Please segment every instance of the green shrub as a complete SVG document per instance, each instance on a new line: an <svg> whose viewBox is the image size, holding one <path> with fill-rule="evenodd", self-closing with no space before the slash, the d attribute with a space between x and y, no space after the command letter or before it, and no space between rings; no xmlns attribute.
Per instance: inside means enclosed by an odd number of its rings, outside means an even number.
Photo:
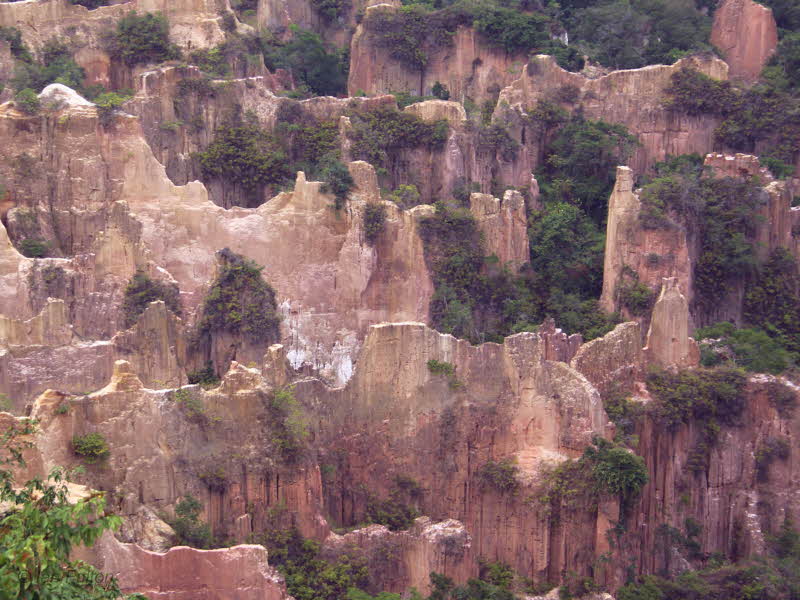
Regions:
<svg viewBox="0 0 800 600"><path fill-rule="evenodd" d="M312 7L328 22L336 21L339 17L343 15L350 5L347 0L311 0Z"/></svg>
<svg viewBox="0 0 800 600"><path fill-rule="evenodd" d="M257 343L268 345L279 340L279 317L276 311L275 293L271 287L261 276L262 268L252 261L225 248L217 253L220 263L218 273L204 301L202 308L202 316L199 323L199 332L202 337L223 331L243 336Z"/></svg>
<svg viewBox="0 0 800 600"><path fill-rule="evenodd" d="M200 520L200 514L204 506L193 496L187 493L175 508L175 517L167 520L175 532L175 545L181 545L203 549L211 548L214 544L212 535L208 524Z"/></svg>
<svg viewBox="0 0 800 600"><path fill-rule="evenodd" d="M448 124L445 119L429 123L412 114L386 108L381 108L376 110L354 113L351 117L353 128L351 135L352 146L351 150L354 160L364 160L377 167L388 167L391 158L404 149L423 148L434 150L442 148L448 136Z"/></svg>
<svg viewBox="0 0 800 600"><path fill-rule="evenodd" d="M262 40L262 49L266 66L270 69L283 68L291 71L295 82L299 84L301 89L305 88L309 94L338 96L346 93L347 73L349 62L348 50L329 49L319 35L310 31L305 31L290 25L291 38L285 43L278 42L274 39Z"/></svg>
<svg viewBox="0 0 800 600"><path fill-rule="evenodd" d="M487 462L478 469L477 474L483 486L493 489L502 494L514 494L518 491L520 484L517 477L519 470L515 458L506 458L499 461L495 461L491 460Z"/></svg>
<svg viewBox="0 0 800 600"><path fill-rule="evenodd" d="M630 281L626 281L620 284L617 291L621 305L627 308L633 316L641 316L647 314L651 308L655 300L655 294L648 286L640 282L637 277Z"/></svg>
<svg viewBox="0 0 800 600"><path fill-rule="evenodd" d="M193 371L187 373L187 379L189 384L197 384L206 389L215 387L220 383L220 379L214 369L213 363L210 361L203 368Z"/></svg>
<svg viewBox="0 0 800 600"><path fill-rule="evenodd" d="M333 159L326 161L321 170L321 176L324 181L321 191L334 194L334 205L337 211L344 207L349 191L353 188L354 182L347 166L338 159Z"/></svg>
<svg viewBox="0 0 800 600"><path fill-rule="evenodd" d="M420 204L420 195L416 186L412 184L402 184L388 195L388 199L395 203L399 207L403 209L408 209Z"/></svg>
<svg viewBox="0 0 800 600"><path fill-rule="evenodd" d="M15 94L15 105L23 112L29 115L34 115L38 113L40 109L40 101L35 91L29 88L25 88Z"/></svg>
<svg viewBox="0 0 800 600"><path fill-rule="evenodd" d="M508 128L499 123L494 123L487 126L479 126L477 131L476 142L476 148L479 152L491 154L498 154L504 161L511 161L516 158L519 148L519 143L511 137Z"/></svg>
<svg viewBox="0 0 800 600"><path fill-rule="evenodd" d="M10 27L0 26L0 39L9 43L12 56L16 59L23 62L33 62L33 58L29 50L23 41L21 31L16 27Z"/></svg>
<svg viewBox="0 0 800 600"><path fill-rule="evenodd" d="M36 62L31 59L22 60L16 63L12 86L19 91L30 87L33 91L38 92L51 83L60 83L79 91L83 91L82 84L85 74L84 70L75 62L69 49L66 44L55 38L46 42L39 53L40 62Z"/></svg>
<svg viewBox="0 0 800 600"><path fill-rule="evenodd" d="M670 64L682 56L695 51L709 49L708 40L712 19L701 11L693 0L608 0L599 2L569 2L561 3L564 9L561 18L570 34L570 45L584 51L594 60L605 66L620 69L638 68L650 64Z"/></svg>
<svg viewBox="0 0 800 600"><path fill-rule="evenodd" d="M514 8L485 3L478 4L474 16L473 26L481 33L494 45L502 47L506 52L513 53L537 49L541 51L549 47L550 43L550 37L548 29L548 18L542 14L526 13Z"/></svg>
<svg viewBox="0 0 800 600"><path fill-rule="evenodd" d="M449 377L455 375L455 366L451 363L447 362L439 361L435 359L430 359L427 363L427 367L429 371L434 374L444 375Z"/></svg>
<svg viewBox="0 0 800 600"><path fill-rule="evenodd" d="M800 270L792 254L783 248L777 248L760 270L757 276L747 285L743 308L743 317L747 323L758 327L766 331L795 356L792 360L797 361L797 356L800 352L800 299L797 294L800 290Z"/></svg>
<svg viewBox="0 0 800 600"><path fill-rule="evenodd" d="M224 468L220 466L216 466L208 469L200 473L198 477L207 487L211 492L222 493L227 489L229 482Z"/></svg>
<svg viewBox="0 0 800 600"><path fill-rule="evenodd" d="M778 339L770 337L765 331L757 329L738 329L731 323L718 323L718 324L696 330L694 336L700 343L701 357L704 366L714 366L727 361L753 372L770 373L778 374L783 372L798 358L783 346ZM710 340L704 344L702 340Z"/></svg>
<svg viewBox="0 0 800 600"><path fill-rule="evenodd" d="M170 43L169 34L169 24L165 16L160 13L147 13L140 15L135 11L131 11L118 22L111 47L112 56L117 59L132 67L138 64L157 63L178 58L180 53L176 46Z"/></svg>
<svg viewBox="0 0 800 600"><path fill-rule="evenodd" d="M366 240L371 244L375 243L385 229L386 210L383 204L377 203L369 203L365 206L363 215L364 225L364 231Z"/></svg>
<svg viewBox="0 0 800 600"><path fill-rule="evenodd" d="M305 442L308 436L307 424L302 410L294 395L293 387L283 387L273 391L268 402L271 419L272 443L283 461L289 464L296 463L302 456L305 446Z"/></svg>
<svg viewBox="0 0 800 600"><path fill-rule="evenodd" d="M582 458L591 464L592 474L596 484L605 493L613 495L619 495L623 507L628 506L631 501L637 497L649 479L647 468L643 458L626 449L601 438L595 438L592 446L587 447Z"/></svg>
<svg viewBox="0 0 800 600"><path fill-rule="evenodd" d="M775 407L782 418L791 418L797 405L797 393L791 388L778 381L775 381L768 384L768 396L771 404Z"/></svg>
<svg viewBox="0 0 800 600"><path fill-rule="evenodd" d="M174 314L181 316L180 295L178 286L151 279L142 271L137 271L126 286L122 308L124 316L124 324L126 328L132 327L150 303L161 299Z"/></svg>
<svg viewBox="0 0 800 600"><path fill-rule="evenodd" d="M250 197L250 203L257 206L261 203L263 188L268 185L278 184L290 177L286 156L275 137L263 130L256 123L240 123L220 126L215 133L212 143L203 151L195 155L199 162L205 180L221 179L242 188Z"/></svg>
<svg viewBox="0 0 800 600"><path fill-rule="evenodd" d="M177 403L188 420L204 425L209 422L209 416L203 401L202 396L185 388L181 388L174 391L171 398Z"/></svg>
<svg viewBox="0 0 800 600"><path fill-rule="evenodd" d="M443 84L436 80L432 87L431 94L435 97L441 100L450 100L450 93L447 87Z"/></svg>
<svg viewBox="0 0 800 600"><path fill-rule="evenodd" d="M545 148L544 159L537 173L545 200L568 202L578 206L598 224L603 223L607 212L607 200L614 184L617 165L624 164L638 142L622 125L587 120L579 116L574 116L560 128L552 142Z"/></svg>
<svg viewBox="0 0 800 600"><path fill-rule="evenodd" d="M369 583L369 572L366 560L361 556L348 553L339 557L334 561L324 560L321 556L319 543L309 539L304 539L296 528L286 529L271 528L261 535L254 537L253 542L263 544L268 550L271 562L284 577L288 593L297 600L339 600L346 598L350 589L366 588ZM390 600L382 597L381 600Z"/></svg>
<svg viewBox="0 0 800 600"><path fill-rule="evenodd" d="M49 256L50 246L49 242L39 239L25 238L19 244L19 250L22 255L29 258L43 258Z"/></svg>
<svg viewBox="0 0 800 600"><path fill-rule="evenodd" d="M83 458L84 462L91 464L96 463L107 458L110 454L110 450L104 437L101 433L94 432L84 435L77 435L72 438L72 448L75 454Z"/></svg>

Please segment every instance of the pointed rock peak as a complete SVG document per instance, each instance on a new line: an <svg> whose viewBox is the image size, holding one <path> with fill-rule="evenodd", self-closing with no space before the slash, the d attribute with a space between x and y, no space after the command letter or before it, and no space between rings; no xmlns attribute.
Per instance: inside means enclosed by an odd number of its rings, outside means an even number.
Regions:
<svg viewBox="0 0 800 600"><path fill-rule="evenodd" d="M140 391L144 386L133 369L131 364L125 360L117 360L114 364L112 376L109 385L97 393L110 392L121 392Z"/></svg>
<svg viewBox="0 0 800 600"><path fill-rule="evenodd" d="M696 342L689 334L689 312L688 301L681 291L676 277L663 278L661 293L653 309L645 353L648 362L664 368L687 368L699 366L699 352Z"/></svg>

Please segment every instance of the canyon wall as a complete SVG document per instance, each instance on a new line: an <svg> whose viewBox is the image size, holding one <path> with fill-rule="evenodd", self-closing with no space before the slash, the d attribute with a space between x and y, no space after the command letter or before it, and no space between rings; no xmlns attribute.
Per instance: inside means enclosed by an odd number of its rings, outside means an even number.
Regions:
<svg viewBox="0 0 800 600"><path fill-rule="evenodd" d="M381 43L379 32L371 30L370 25L381 13L397 10L387 3L367 8L363 19L353 36L350 49L351 60L348 82L348 95L355 96L364 93L370 95L397 92L406 92L417 95L431 95L433 86L437 82L446 86L452 99L460 102L469 99L479 105L487 100L493 100L501 90L522 73L527 57L522 53L514 55L492 46L472 27L458 26L450 43L424 48L428 56L424 67L420 70L413 68L392 56L391 49Z"/></svg>
<svg viewBox="0 0 800 600"><path fill-rule="evenodd" d="M681 68L693 68L715 79L724 80L728 78L728 65L717 58L697 56L680 60L672 65L654 65L632 70L615 71L593 80L581 74L568 72L559 67L552 56L539 55L532 58L520 76L501 91L495 117L503 117L508 112L505 105L524 115L534 108L538 100L554 100L569 111L580 110L586 118L621 124L637 137L640 144L633 152L628 164L637 173L643 173L655 163L670 155L693 153L705 154L713 149L713 133L718 123L716 118L707 116L693 117L670 110L663 106L664 91L670 83L670 76ZM542 150L536 137L531 130L528 143L531 165L536 166ZM520 126L515 134L524 147L525 128ZM569 101L559 101L565 94Z"/></svg>
<svg viewBox="0 0 800 600"><path fill-rule="evenodd" d="M774 53L778 42L777 27L770 8L752 0L723 0L715 10L710 42L721 51L723 57L729 66L731 77L751 82L757 79L770 56Z"/></svg>

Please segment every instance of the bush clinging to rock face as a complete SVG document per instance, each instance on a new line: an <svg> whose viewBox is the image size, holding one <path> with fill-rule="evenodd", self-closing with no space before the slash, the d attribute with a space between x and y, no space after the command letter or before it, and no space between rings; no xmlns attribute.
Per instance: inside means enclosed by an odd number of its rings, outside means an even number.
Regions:
<svg viewBox="0 0 800 600"><path fill-rule="evenodd" d="M147 13L140 15L135 11L131 11L118 22L117 29L114 35L111 51L113 56L131 67L139 64L158 63L179 57L179 50L169 41L169 24L166 18L160 13Z"/></svg>
<svg viewBox="0 0 800 600"><path fill-rule="evenodd" d="M223 331L241 335L255 342L268 344L279 340L279 318L276 312L275 294L272 288L261 276L262 267L258 266L255 262L225 248L217 253L220 263L219 272L207 295L203 305L199 329L201 336Z"/></svg>

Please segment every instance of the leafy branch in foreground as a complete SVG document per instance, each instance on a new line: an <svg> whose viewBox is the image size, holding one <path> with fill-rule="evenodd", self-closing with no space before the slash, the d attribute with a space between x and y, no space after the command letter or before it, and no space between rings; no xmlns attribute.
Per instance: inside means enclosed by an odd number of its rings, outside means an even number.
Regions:
<svg viewBox="0 0 800 600"><path fill-rule="evenodd" d="M73 546L92 546L105 530L118 528L122 521L120 517L105 514L105 494L94 492L87 498L73 502L69 499L65 470L57 468L44 480L36 478L26 482L21 488L16 488L12 468L25 465L23 454L32 444L28 437L35 432L36 422L26 419L14 423L0 438L0 505L7 507L0 515L0 599L41 600L59 598L69 598L75 600L116 600L123 597L115 578L102 573L87 563L69 559ZM128 600L147 600L141 594L123 596Z"/></svg>

